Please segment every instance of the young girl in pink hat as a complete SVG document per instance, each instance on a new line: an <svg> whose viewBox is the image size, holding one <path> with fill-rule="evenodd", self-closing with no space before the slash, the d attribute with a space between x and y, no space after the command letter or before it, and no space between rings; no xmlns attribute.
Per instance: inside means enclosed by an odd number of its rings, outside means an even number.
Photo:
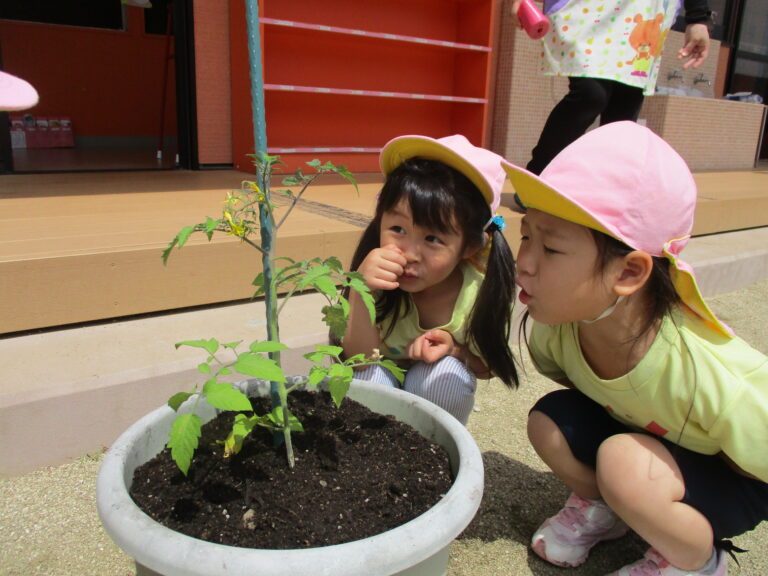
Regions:
<svg viewBox="0 0 768 576"><path fill-rule="evenodd" d="M516 367L508 345L514 296L514 258L502 233L504 219L495 215L505 177L500 156L471 144L464 136L456 135L438 139L421 136L402 136L387 143L381 153L381 164L386 180L381 191L373 220L364 232L352 261L352 269L360 272L376 298L377 319L374 326L357 294L352 295L349 326L342 343L347 356L375 351L407 368L403 389L432 401L466 424L473 407L477 377L490 378L493 374L510 386L517 384ZM356 377L396 387L395 377L381 367L372 366L357 372Z"/></svg>
<svg viewBox="0 0 768 576"><path fill-rule="evenodd" d="M768 517L768 359L739 338L710 311L699 292L692 269L678 256L691 234L696 197L695 183L684 161L669 145L649 130L632 122L618 122L594 129L562 151L539 176L505 163L511 182L529 210L522 221L522 242L517 261L519 296L533 322L529 337L530 354L538 371L565 386L539 400L529 414L528 435L539 456L572 491L563 509L540 526L531 539L535 553L558 566L580 566L594 545L633 530L651 545L644 558L613 573L620 576L726 575L727 571L726 539L752 529Z"/></svg>

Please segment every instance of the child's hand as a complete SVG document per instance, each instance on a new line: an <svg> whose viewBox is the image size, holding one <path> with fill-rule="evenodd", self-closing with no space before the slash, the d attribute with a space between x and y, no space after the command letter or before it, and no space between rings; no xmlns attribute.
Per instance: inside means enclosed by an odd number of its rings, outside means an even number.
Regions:
<svg viewBox="0 0 768 576"><path fill-rule="evenodd" d="M392 244L371 250L360 265L357 271L362 274L369 289L374 290L392 290L399 287L398 278L403 274L407 262L401 250L394 245Z"/></svg>
<svg viewBox="0 0 768 576"><path fill-rule="evenodd" d="M422 361L429 364L438 361L444 357L452 354L455 346L453 338L449 332L442 330L431 330L426 332L412 341L408 348L408 354L411 359L415 361Z"/></svg>
<svg viewBox="0 0 768 576"><path fill-rule="evenodd" d="M706 25L701 23L691 24L686 27L684 45L678 52L678 59L689 58L683 65L683 69L687 69L691 67L698 68L706 59L708 55L710 40L708 29Z"/></svg>

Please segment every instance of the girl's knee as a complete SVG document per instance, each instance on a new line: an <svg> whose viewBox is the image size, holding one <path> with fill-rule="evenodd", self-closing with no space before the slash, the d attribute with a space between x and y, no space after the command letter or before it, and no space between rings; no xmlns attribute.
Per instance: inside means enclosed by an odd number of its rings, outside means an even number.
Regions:
<svg viewBox="0 0 768 576"><path fill-rule="evenodd" d="M428 400L449 412L462 423L466 424L473 408L476 388L476 378L457 358L447 357L433 364L419 363L409 369L404 385L405 390Z"/></svg>
<svg viewBox="0 0 768 576"><path fill-rule="evenodd" d="M633 433L624 433L611 436L601 443L597 453L596 475L600 490L606 499L618 499L630 503L638 499L642 500L645 493L651 489L659 495L664 494L670 497L677 496L683 485L678 469L671 455L664 445L655 438L645 434Z"/></svg>
<svg viewBox="0 0 768 576"><path fill-rule="evenodd" d="M399 386L397 380L391 372L379 365L370 365L360 369L356 370L354 376L357 379L362 380L395 388Z"/></svg>
<svg viewBox="0 0 768 576"><path fill-rule="evenodd" d="M534 446L552 437L553 434L560 434L560 431L556 423L545 413L534 409L529 413L527 423L527 432L529 440Z"/></svg>

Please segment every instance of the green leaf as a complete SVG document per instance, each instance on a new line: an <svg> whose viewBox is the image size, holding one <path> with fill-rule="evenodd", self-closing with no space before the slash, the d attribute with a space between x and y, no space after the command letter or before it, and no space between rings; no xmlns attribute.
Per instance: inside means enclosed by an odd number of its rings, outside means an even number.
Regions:
<svg viewBox="0 0 768 576"><path fill-rule="evenodd" d="M286 186L296 186L300 185L302 181L299 177L293 176L287 176L282 180L282 184Z"/></svg>
<svg viewBox="0 0 768 576"><path fill-rule="evenodd" d="M321 364L325 359L325 355L322 353L317 351L313 351L304 354L303 357L311 362L315 364Z"/></svg>
<svg viewBox="0 0 768 576"><path fill-rule="evenodd" d="M174 238L167 246L163 251L161 256L163 264L167 266L167 261L173 249L177 243L177 238Z"/></svg>
<svg viewBox="0 0 768 576"><path fill-rule="evenodd" d="M212 338L208 340L199 339L201 340L191 340L179 342L174 345L176 349L180 348L181 346L185 346L204 349L212 356L218 351L219 347L219 343L216 339Z"/></svg>
<svg viewBox="0 0 768 576"><path fill-rule="evenodd" d="M342 165L335 167L334 172L341 176L351 183L355 187L356 193L357 191L359 195L358 185L357 187L357 182L352 173L345 166Z"/></svg>
<svg viewBox="0 0 768 576"><path fill-rule="evenodd" d="M286 345L282 343L268 340L269 341L254 341L249 347L250 351L256 353L267 353L280 351L288 349Z"/></svg>
<svg viewBox="0 0 768 576"><path fill-rule="evenodd" d="M207 402L215 408L223 410L236 411L251 411L252 407L248 397L242 392L236 389L229 383L220 383L214 380L209 380L204 386L203 391Z"/></svg>
<svg viewBox="0 0 768 576"><path fill-rule="evenodd" d="M316 349L317 351L330 356L336 357L340 356L343 352L343 348L339 346L325 345L316 345Z"/></svg>
<svg viewBox="0 0 768 576"><path fill-rule="evenodd" d="M275 406L268 418L273 422L275 426L281 429L285 428L284 424L285 414L288 418L288 427L291 432L303 432L304 430L300 421L288 409L283 406Z"/></svg>
<svg viewBox="0 0 768 576"><path fill-rule="evenodd" d="M338 302L336 304L324 306L321 310L323 315L323 321L329 328L332 335L340 340L342 340L347 326L347 318L342 307Z"/></svg>
<svg viewBox="0 0 768 576"><path fill-rule="evenodd" d="M204 374L210 374L211 372L211 368L210 364L206 363L202 363L197 366L198 371Z"/></svg>
<svg viewBox="0 0 768 576"><path fill-rule="evenodd" d="M330 269L324 265L316 265L307 270L304 276L298 284L300 288L304 289L308 286L315 285L319 278L326 277L331 273Z"/></svg>
<svg viewBox="0 0 768 576"><path fill-rule="evenodd" d="M272 382L285 383L286 378L281 368L276 362L257 353L248 352L240 355L234 365L234 369L241 374L264 379Z"/></svg>
<svg viewBox="0 0 768 576"><path fill-rule="evenodd" d="M265 290L264 277L263 271L256 276L252 282L252 285L257 287L257 289L253 296L254 299L264 294Z"/></svg>
<svg viewBox="0 0 768 576"><path fill-rule="evenodd" d="M389 370L402 385L405 377L405 370L399 367L396 363L388 359L380 361L380 365Z"/></svg>
<svg viewBox="0 0 768 576"><path fill-rule="evenodd" d="M370 290L360 278L350 278L349 284L350 288L359 294L364 304L368 310L372 325L376 324L376 312L375 299L371 293Z"/></svg>
<svg viewBox="0 0 768 576"><path fill-rule="evenodd" d="M233 423L233 428L227 437L224 442L224 457L227 458L240 452L245 439L252 431L258 422L258 417L249 417L243 414L237 414Z"/></svg>
<svg viewBox="0 0 768 576"><path fill-rule="evenodd" d="M175 394L168 400L167 405L175 411L178 411L179 407L192 396L195 392L180 392Z"/></svg>
<svg viewBox="0 0 768 576"><path fill-rule="evenodd" d="M331 299L335 297L337 293L337 287L334 281L330 277L326 276L316 278L311 285Z"/></svg>
<svg viewBox="0 0 768 576"><path fill-rule="evenodd" d="M333 364L330 368L328 376L329 382L329 391L334 402L338 409L346 396L350 386L351 381L354 375L354 371L351 367L341 364Z"/></svg>
<svg viewBox="0 0 768 576"><path fill-rule="evenodd" d="M311 387L316 387L327 376L328 370L321 366L315 365L310 368L308 383Z"/></svg>
<svg viewBox="0 0 768 576"><path fill-rule="evenodd" d="M195 231L196 227L194 226L185 226L179 232L176 237L178 249L181 249L188 239L191 234Z"/></svg>
<svg viewBox="0 0 768 576"><path fill-rule="evenodd" d="M209 241L212 239L214 233L222 222L221 220L215 220L208 216L204 225L203 224L203 229Z"/></svg>
<svg viewBox="0 0 768 576"><path fill-rule="evenodd" d="M338 257L332 256L327 258L324 262L330 269L337 273L341 273L343 269L343 266L341 262Z"/></svg>
<svg viewBox="0 0 768 576"><path fill-rule="evenodd" d="M174 420L170 434L168 446L171 450L171 456L183 474L186 476L201 435L201 418L196 414L184 414L179 416Z"/></svg>

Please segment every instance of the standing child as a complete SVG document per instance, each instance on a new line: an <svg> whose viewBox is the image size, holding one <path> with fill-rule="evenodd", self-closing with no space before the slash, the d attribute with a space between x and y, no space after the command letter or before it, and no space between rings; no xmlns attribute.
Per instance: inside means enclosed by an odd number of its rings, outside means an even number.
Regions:
<svg viewBox="0 0 768 576"><path fill-rule="evenodd" d="M538 176L509 164L506 169L528 210L522 222L522 242L518 257L519 298L534 321L529 338L531 358L540 372L567 387L540 398L529 414L528 435L540 458L573 490L562 511L544 522L533 536L532 549L545 560L562 567L583 564L592 545L619 537L632 529L652 546L643 559L614 573L620 576L726 575L725 539L752 529L768 517L768 359L734 335L709 309L700 295L692 269L678 256L690 237L696 200L695 183L683 159L655 133L630 121L598 127L569 146Z"/></svg>
<svg viewBox="0 0 768 576"><path fill-rule="evenodd" d="M564 148L583 134L599 115L601 125L616 121L637 120L646 94L653 94L660 65L664 43L681 3L685 10L686 27L684 44L677 57L685 60L684 68L700 66L707 57L710 42L707 24L711 15L705 0L545 0L543 9L551 21L550 31L542 38L542 71L548 75L569 77L569 93L552 109L526 168L537 175ZM522 0L511 0L510 17L519 26L517 11Z"/></svg>
<svg viewBox="0 0 768 576"><path fill-rule="evenodd" d="M350 319L343 343L345 355L370 354L374 349L408 369L403 389L432 401L466 424L473 407L477 377L497 376L508 385L517 385L516 367L508 344L514 289L514 259L502 232L504 219L495 215L505 177L500 156L471 144L464 136L456 135L438 139L421 136L403 136L392 140L381 150L381 167L386 176L373 219L361 238L352 262L352 269L361 272L376 298L377 318L374 327L357 293L351 296ZM358 372L356 377L396 387L397 381L382 367L371 366Z"/></svg>

